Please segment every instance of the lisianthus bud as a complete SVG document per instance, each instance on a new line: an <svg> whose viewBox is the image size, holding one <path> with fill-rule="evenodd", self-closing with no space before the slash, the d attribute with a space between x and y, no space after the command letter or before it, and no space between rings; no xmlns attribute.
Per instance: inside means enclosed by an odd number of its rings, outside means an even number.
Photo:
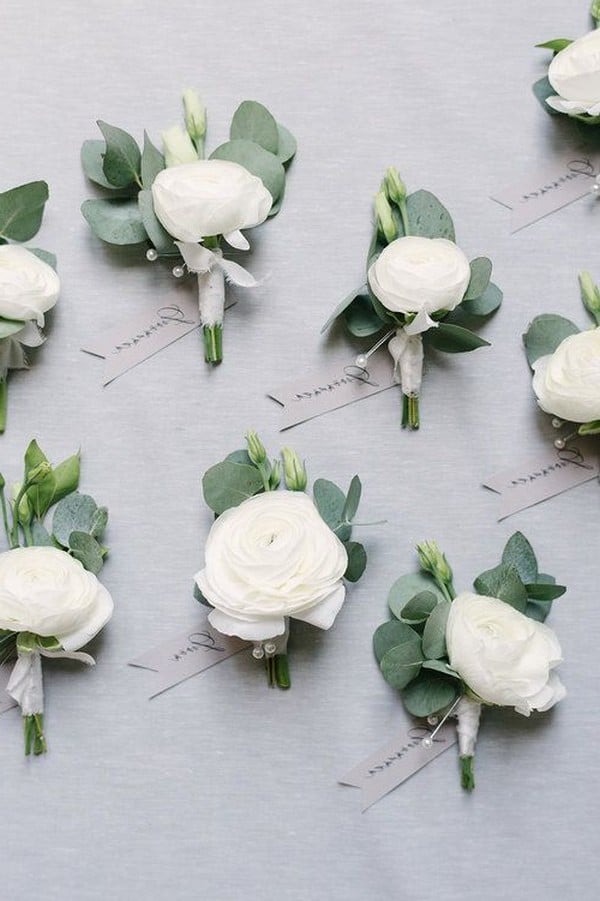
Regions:
<svg viewBox="0 0 600 901"><path fill-rule="evenodd" d="M186 89L183 94L183 101L185 116L186 127L189 135L193 141L202 140L206 133L206 108L200 99L196 91L192 89Z"/></svg>
<svg viewBox="0 0 600 901"><path fill-rule="evenodd" d="M197 161L198 155L190 137L187 131L179 126L174 126L162 132L163 150L167 168L186 163Z"/></svg>
<svg viewBox="0 0 600 901"><path fill-rule="evenodd" d="M388 243L394 241L398 236L398 232L396 224L394 220L391 207L384 191L380 190L375 197L375 210L378 228L382 233Z"/></svg>
<svg viewBox="0 0 600 901"><path fill-rule="evenodd" d="M407 192L406 187L397 169L393 167L388 167L384 181L384 186L388 199L393 203L399 205L405 200Z"/></svg>
<svg viewBox="0 0 600 901"><path fill-rule="evenodd" d="M279 487L281 480L281 468L279 460L275 460L272 465L271 472L269 478L269 489L273 491Z"/></svg>
<svg viewBox="0 0 600 901"><path fill-rule="evenodd" d="M594 283L589 273L586 271L580 273L578 277L580 286L582 300L585 306L600 324L600 292L598 288Z"/></svg>
<svg viewBox="0 0 600 901"><path fill-rule="evenodd" d="M247 448L249 457L254 465L259 467L265 463L267 459L266 450L255 430L249 430L246 435Z"/></svg>
<svg viewBox="0 0 600 901"><path fill-rule="evenodd" d="M452 584L453 573L444 554L440 550L436 542L432 541L428 541L417 545L417 550L419 557L420 564L422 569L432 574L437 581L447 585Z"/></svg>
<svg viewBox="0 0 600 901"><path fill-rule="evenodd" d="M288 489L294 491L305 491L307 484L307 474L305 466L294 450L288 447L284 447L281 452L283 460L285 482Z"/></svg>
<svg viewBox="0 0 600 901"><path fill-rule="evenodd" d="M17 518L21 525L26 525L30 523L33 516L33 512L26 493L22 495L18 509L16 512ZM22 488L22 483L14 483L12 488L13 498L13 503L15 502Z"/></svg>
<svg viewBox="0 0 600 901"><path fill-rule="evenodd" d="M28 473L27 480L29 486L38 484L46 478L52 471L51 465L46 461L42 461Z"/></svg>

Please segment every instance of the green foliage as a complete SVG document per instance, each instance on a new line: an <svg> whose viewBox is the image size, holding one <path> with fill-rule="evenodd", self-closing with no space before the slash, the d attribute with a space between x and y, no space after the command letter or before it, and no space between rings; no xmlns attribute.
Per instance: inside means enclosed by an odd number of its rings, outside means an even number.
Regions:
<svg viewBox="0 0 600 901"><path fill-rule="evenodd" d="M362 576L365 570L367 563L367 555L365 547L361 543L353 541L346 541L344 544L348 557L348 564L344 576L345 579L353 583L358 581Z"/></svg>
<svg viewBox="0 0 600 901"><path fill-rule="evenodd" d="M279 146L279 134L277 124L274 118L264 105L254 101L243 101L234 114L230 128L230 140L243 139L254 142L270 153L277 155Z"/></svg>
<svg viewBox="0 0 600 901"><path fill-rule="evenodd" d="M432 328L426 332L424 337L427 343L439 351L447 353L456 353L469 352L484 346L490 346L490 343L469 329L451 323L441 322L437 328Z"/></svg>
<svg viewBox="0 0 600 901"><path fill-rule="evenodd" d="M81 162L84 173L89 180L102 187L111 190L116 190L115 186L108 181L104 173L103 164L106 147L106 141L99 140L86 140L83 144L81 150Z"/></svg>
<svg viewBox="0 0 600 901"><path fill-rule="evenodd" d="M541 43L535 45L537 48L548 49L556 53L560 52L562 50L566 47L573 43L573 39L566 39L555 39L551 40Z"/></svg>
<svg viewBox="0 0 600 901"><path fill-rule="evenodd" d="M530 543L520 531L516 531L509 539L503 551L502 558L502 563L513 566L517 571L523 583L527 583L536 582L538 575L538 565L536 556Z"/></svg>
<svg viewBox="0 0 600 901"><path fill-rule="evenodd" d="M487 257L479 257L474 259L470 262L471 276L463 301L474 300L481 297L486 290L489 284L492 271L492 263Z"/></svg>
<svg viewBox="0 0 600 901"><path fill-rule="evenodd" d="M0 237L20 242L30 240L39 230L43 216L44 207L49 195L47 182L43 181L37 181L22 185L0 193Z"/></svg>
<svg viewBox="0 0 600 901"><path fill-rule="evenodd" d="M450 612L451 602L444 600L439 603L431 612L425 623L423 634L423 652L426 659L438 659L443 657L447 654L445 636L447 620Z"/></svg>
<svg viewBox="0 0 600 901"><path fill-rule="evenodd" d="M549 106L546 101L550 97L556 95L556 92L550 83L548 77L544 76L533 84L532 89L535 96L547 113L551 115L560 115L559 111L556 110Z"/></svg>
<svg viewBox="0 0 600 901"><path fill-rule="evenodd" d="M363 294L358 296L348 305L343 314L346 327L351 334L357 337L367 337L375 334L381 330L385 324L375 310L370 298L369 294Z"/></svg>
<svg viewBox="0 0 600 901"><path fill-rule="evenodd" d="M525 612L527 601L527 592L516 568L509 564L500 564L492 569L485 571L475 579L474 586L477 592L482 595L500 599L521 612Z"/></svg>
<svg viewBox="0 0 600 901"><path fill-rule="evenodd" d="M291 132L284 126L277 122L278 135L279 139L277 154L279 160L284 166L290 162L297 152L297 141Z"/></svg>
<svg viewBox="0 0 600 901"><path fill-rule="evenodd" d="M56 255L50 252L40 248L28 247L29 252L32 253L56 271L57 267L57 259Z"/></svg>
<svg viewBox="0 0 600 901"><path fill-rule="evenodd" d="M80 561L87 570L97 575L103 567L103 559L102 548L93 536L87 532L79 531L73 531L69 537L69 549L72 556L76 559Z"/></svg>
<svg viewBox="0 0 600 901"><path fill-rule="evenodd" d="M175 245L173 237L166 231L156 216L154 210L151 191L144 189L139 192L137 196L137 200L139 211L144 229L147 237L157 251L161 256L176 255L180 254L179 248Z"/></svg>
<svg viewBox="0 0 600 901"><path fill-rule="evenodd" d="M503 293L495 284L490 282L484 292L477 298L470 300L464 300L460 305L460 309L470 315L479 316L486 316L498 309L502 302L503 297Z"/></svg>
<svg viewBox="0 0 600 901"><path fill-rule="evenodd" d="M590 436L600 434L600 420L590 422L581 424L578 428L578 434L582 436Z"/></svg>
<svg viewBox="0 0 600 901"><path fill-rule="evenodd" d="M373 648L377 661L380 663L387 652L393 648L405 644L413 644L418 643L420 648L420 639L418 633L408 625L395 620L391 620L378 627L373 637Z"/></svg>
<svg viewBox="0 0 600 901"><path fill-rule="evenodd" d="M425 592L433 594L439 602L444 600L443 594L432 577L424 573L415 573L402 576L392 585L388 595L387 602L392 614L398 619L404 619L403 614L404 609L414 597Z"/></svg>
<svg viewBox="0 0 600 901"><path fill-rule="evenodd" d="M106 180L113 186L119 188L127 187L136 183L141 186L141 153L137 143L131 135L122 129L99 120L98 124L106 143L106 148L103 160L103 170Z"/></svg>
<svg viewBox="0 0 600 901"><path fill-rule="evenodd" d="M353 291L349 294L338 304L321 329L321 333L324 333L331 325L355 300L361 296L368 295L368 289L366 284L357 290L359 291Z"/></svg>
<svg viewBox="0 0 600 901"><path fill-rule="evenodd" d="M144 131L144 143L141 158L140 169L142 184L145 189L150 189L156 177L165 167L165 159L163 155L154 145L149 138L147 133Z"/></svg>
<svg viewBox="0 0 600 901"><path fill-rule="evenodd" d="M346 496L342 513L342 520L351 522L354 518L358 509L362 492L362 486L359 478L356 474L352 479Z"/></svg>
<svg viewBox="0 0 600 901"><path fill-rule="evenodd" d="M433 610L438 604L440 599L432 591L424 590L413 596L409 602L401 609L401 618L403 622L414 624L424 624Z"/></svg>
<svg viewBox="0 0 600 901"><path fill-rule="evenodd" d="M385 680L395 689L403 689L414 679L419 675L423 658L420 639L417 633L414 633L414 638L396 646L387 651L380 662L380 669Z"/></svg>
<svg viewBox="0 0 600 901"><path fill-rule="evenodd" d="M285 169L277 157L255 142L244 139L235 139L221 145L214 150L210 157L212 159L230 160L243 166L253 174L261 179L276 203L283 191L285 183Z"/></svg>
<svg viewBox="0 0 600 901"><path fill-rule="evenodd" d="M412 234L432 238L445 238L454 242L455 238L454 226L449 212L431 192L424 190L420 190L407 196L406 203L408 217Z"/></svg>
<svg viewBox="0 0 600 901"><path fill-rule="evenodd" d="M432 671L425 670L409 685L405 689L403 695L404 704L409 713L417 717L426 717L439 712L450 706L457 698L460 690L456 682Z"/></svg>
<svg viewBox="0 0 600 901"><path fill-rule="evenodd" d="M241 502L255 495L263 490L263 480L255 466L231 462L230 460L225 460L207 470L202 480L204 499L208 506L218 515L230 508L238 506Z"/></svg>
<svg viewBox="0 0 600 901"><path fill-rule="evenodd" d="M121 245L137 244L147 240L147 235L136 198L111 198L109 199L93 199L84 201L81 208L82 214L97 237L110 244Z"/></svg>
<svg viewBox="0 0 600 901"><path fill-rule="evenodd" d="M539 357L554 353L558 346L566 337L579 332L579 328L572 322L564 317L554 314L541 314L532 321L523 337L527 358L531 367Z"/></svg>
<svg viewBox="0 0 600 901"><path fill-rule="evenodd" d="M52 527L52 535L62 547L69 547L69 540L72 532L81 532L91 535L92 527L97 508L96 504L91 496L73 492L62 500L57 506L53 514Z"/></svg>

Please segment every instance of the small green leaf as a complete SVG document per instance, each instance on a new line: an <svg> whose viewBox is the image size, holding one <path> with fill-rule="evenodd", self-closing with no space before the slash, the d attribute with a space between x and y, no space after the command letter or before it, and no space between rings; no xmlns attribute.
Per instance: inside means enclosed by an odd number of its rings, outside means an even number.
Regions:
<svg viewBox="0 0 600 901"><path fill-rule="evenodd" d="M104 173L103 165L104 157L106 150L106 142L102 140L86 140L83 144L81 150L81 162L84 173L88 179L104 188L112 190L116 190L115 186L108 181Z"/></svg>
<svg viewBox="0 0 600 901"><path fill-rule="evenodd" d="M550 96L556 96L556 92L552 86L547 76L545 76L533 84L532 89L535 96L547 113L551 115L561 115L558 111L549 106L546 101Z"/></svg>
<svg viewBox="0 0 600 901"><path fill-rule="evenodd" d="M57 267L57 259L56 255L50 252L40 248L28 247L29 252L32 253L56 271Z"/></svg>
<svg viewBox="0 0 600 901"><path fill-rule="evenodd" d="M552 601L563 595L567 591L566 586L554 584L534 583L526 583L525 588L529 599L537 601Z"/></svg>
<svg viewBox="0 0 600 901"><path fill-rule="evenodd" d="M395 689L402 690L414 679L419 675L423 658L420 639L418 635L414 632L413 637L393 647L384 654L380 663L381 672L386 681Z"/></svg>
<svg viewBox="0 0 600 901"><path fill-rule="evenodd" d="M238 506L241 502L259 493L263 488L263 481L261 475L255 467L231 462L226 460L208 469L205 473L202 480L204 499L208 506L218 515L230 508Z"/></svg>
<svg viewBox="0 0 600 901"><path fill-rule="evenodd" d="M441 237L455 242L455 233L452 219L448 211L430 191L420 190L409 195L406 200L408 218L410 225L410 230L413 235L435 238Z"/></svg>
<svg viewBox="0 0 600 901"><path fill-rule="evenodd" d="M367 554L365 548L361 543L347 540L344 544L348 557L348 562L346 570L343 577L350 582L355 583L362 577L367 564Z"/></svg>
<svg viewBox="0 0 600 901"><path fill-rule="evenodd" d="M342 542L349 540L351 528L343 523L343 512L346 500L344 492L334 483L325 479L316 479L313 488L313 496L314 502L321 517L324 521L335 533Z"/></svg>
<svg viewBox="0 0 600 901"><path fill-rule="evenodd" d="M492 269L492 263L488 258L484 257L474 258L470 263L471 277L465 294L463 300L467 301L477 299L481 297L489 285Z"/></svg>
<svg viewBox="0 0 600 901"><path fill-rule="evenodd" d="M482 595L502 600L521 612L525 611L527 600L527 591L521 579L517 570L514 565L503 564L482 573L475 579L474 586L477 592Z"/></svg>
<svg viewBox="0 0 600 901"><path fill-rule="evenodd" d="M446 626L451 607L451 603L445 600L437 605L432 611L427 620L423 632L423 652L426 659L438 659L446 655Z"/></svg>
<svg viewBox="0 0 600 901"><path fill-rule="evenodd" d="M539 358L553 353L565 338L580 331L574 323L564 317L554 314L541 314L532 321L523 337L527 357L530 367Z"/></svg>
<svg viewBox="0 0 600 901"><path fill-rule="evenodd" d="M104 507L98 507L92 519L90 527L90 534L98 540L101 540L105 531L108 521L108 508Z"/></svg>
<svg viewBox="0 0 600 901"><path fill-rule="evenodd" d="M217 159L228 160L238 163L243 166L250 172L261 179L272 197L274 204L278 200L284 188L285 180L285 171L278 158L253 141L242 139L237 139L221 145L211 154L210 159Z"/></svg>
<svg viewBox="0 0 600 901"><path fill-rule="evenodd" d="M56 480L53 470L41 481L27 490L27 497L36 517L42 520L52 504L56 488Z"/></svg>
<svg viewBox="0 0 600 901"><path fill-rule="evenodd" d="M548 616L552 606L552 602L532 601L531 599L527 604L526 608L524 612L527 617L539 622L544 622L547 617Z"/></svg>
<svg viewBox="0 0 600 901"><path fill-rule="evenodd" d="M424 669L435 671L454 679L461 680L459 674L449 666L449 664L441 660L425 660L422 665Z"/></svg>
<svg viewBox="0 0 600 901"><path fill-rule="evenodd" d="M581 424L578 428L578 434L582 436L588 436L595 435L600 433L600 420L590 422Z"/></svg>
<svg viewBox="0 0 600 901"><path fill-rule="evenodd" d="M96 236L108 243L118 245L127 245L140 243L147 240L147 235L138 206L137 200L132 198L97 199L84 201L81 207L82 214Z"/></svg>
<svg viewBox="0 0 600 901"><path fill-rule="evenodd" d="M233 452L226 456L225 460L231 462L238 463L250 466L254 466L246 449L241 449Z"/></svg>
<svg viewBox="0 0 600 901"><path fill-rule="evenodd" d="M49 195L47 182L43 181L36 181L16 187L0 194L0 236L17 241L28 241L39 231L43 215L44 207Z"/></svg>
<svg viewBox="0 0 600 901"><path fill-rule="evenodd" d="M31 526L32 541L34 546L54 546L52 539L47 530L39 520L34 520Z"/></svg>
<svg viewBox="0 0 600 901"><path fill-rule="evenodd" d="M36 440L34 438L28 446L25 452L24 459L26 476L42 463L50 462L39 446Z"/></svg>
<svg viewBox="0 0 600 901"><path fill-rule="evenodd" d="M53 469L55 480L55 491L52 499L52 503L56 503L76 490L79 484L80 472L80 453L78 452L60 463Z"/></svg>
<svg viewBox="0 0 600 901"><path fill-rule="evenodd" d="M356 297L344 311L343 316L346 327L351 334L357 337L368 337L382 330L384 323L374 309L368 294L364 294Z"/></svg>
<svg viewBox="0 0 600 901"><path fill-rule="evenodd" d="M409 626L396 620L391 620L380 625L376 630L373 636L373 648L376 659L380 663L384 656L390 649L399 645L419 639L418 634Z"/></svg>
<svg viewBox="0 0 600 901"><path fill-rule="evenodd" d="M341 515L342 520L353 521L359 506L362 491L362 487L360 479L357 474L352 478Z"/></svg>
<svg viewBox="0 0 600 901"><path fill-rule="evenodd" d="M213 608L212 606L202 593L196 583L194 583L193 591L193 595L195 599L200 603L207 607Z"/></svg>
<svg viewBox="0 0 600 901"><path fill-rule="evenodd" d="M502 556L502 563L513 566L517 571L523 583L527 583L536 582L538 577L538 565L536 556L531 545L524 535L520 531L516 531L509 539L504 549Z"/></svg>
<svg viewBox="0 0 600 901"><path fill-rule="evenodd" d="M272 154L277 154L279 147L279 133L276 121L266 107L256 101L243 101L235 112L231 123L230 132L230 140L242 139L253 141Z"/></svg>
<svg viewBox="0 0 600 901"><path fill-rule="evenodd" d="M573 39L555 39L540 43L535 45L536 48L540 48L552 50L554 53L558 53L566 47L573 43Z"/></svg>
<svg viewBox="0 0 600 901"><path fill-rule="evenodd" d="M82 563L85 569L97 575L103 567L103 557L102 550L99 544L89 533L82 531L74 531L70 534L68 546L71 555Z"/></svg>
<svg viewBox="0 0 600 901"><path fill-rule="evenodd" d="M421 671L417 679L404 689L403 698L404 704L409 713L417 717L426 717L439 712L450 706L457 699L459 692L459 687L443 676L435 672Z"/></svg>
<svg viewBox="0 0 600 901"><path fill-rule="evenodd" d="M23 321L11 320L3 318L0 318L0 340L18 333L20 331L24 328L27 323Z"/></svg>
<svg viewBox="0 0 600 901"><path fill-rule="evenodd" d="M448 323L441 322L437 328L430 329L426 334L426 341L437 350L447 353L456 353L469 352L484 346L490 346L490 343L470 330L460 326Z"/></svg>
<svg viewBox="0 0 600 901"><path fill-rule="evenodd" d="M106 142L106 149L103 162L103 172L109 183L115 187L126 187L134 183L140 183L141 155L138 145L134 138L125 131L100 120L98 125Z"/></svg>
<svg viewBox="0 0 600 901"><path fill-rule="evenodd" d="M296 154L297 148L297 141L291 132L284 126L277 122L278 136L278 143L277 156L279 160L284 166L290 162Z"/></svg>
<svg viewBox="0 0 600 901"><path fill-rule="evenodd" d="M145 230L146 236L160 255L180 255L179 248L175 245L173 237L164 228L158 219L155 215L151 191L144 189L138 193L137 200L142 223Z"/></svg>
<svg viewBox="0 0 600 901"><path fill-rule="evenodd" d="M428 618L434 608L438 605L439 597L430 590L425 590L416 594L401 610L401 617L403 621L416 624L424 623Z"/></svg>
<svg viewBox="0 0 600 901"><path fill-rule="evenodd" d="M142 183L145 189L150 189L156 177L165 167L165 160L163 155L154 145L144 130L144 143L141 158L141 175Z"/></svg>
<svg viewBox="0 0 600 901"><path fill-rule="evenodd" d="M503 297L503 293L495 284L490 282L483 294L478 298L471 300L463 301L460 306L463 311L470 315L479 316L486 316L492 313L501 305Z"/></svg>
<svg viewBox="0 0 600 901"><path fill-rule="evenodd" d="M367 285L365 284L356 291L353 291L349 294L338 304L321 329L321 333L324 333L339 316L363 293L367 291Z"/></svg>
<svg viewBox="0 0 600 901"><path fill-rule="evenodd" d="M400 619L404 608L412 599L416 595L424 591L431 592L440 601L444 600L444 596L438 586L430 575L423 573L415 573L401 576L392 586L389 592L387 600L390 609L392 613L396 618Z"/></svg>
<svg viewBox="0 0 600 901"><path fill-rule="evenodd" d="M57 541L64 547L69 547L69 537L72 532L81 532L90 533L97 507L96 503L91 496L81 494L77 492L73 492L60 501L53 513L52 532Z"/></svg>

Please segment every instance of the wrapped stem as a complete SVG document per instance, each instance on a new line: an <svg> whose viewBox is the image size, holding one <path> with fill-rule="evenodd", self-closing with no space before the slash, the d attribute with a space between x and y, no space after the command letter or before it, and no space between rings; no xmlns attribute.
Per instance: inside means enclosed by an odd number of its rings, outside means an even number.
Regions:
<svg viewBox="0 0 600 901"><path fill-rule="evenodd" d="M459 752L461 763L461 783L463 788L470 791L475 787L473 768L473 763L481 713L481 704L463 694L458 704L456 711L459 746Z"/></svg>
<svg viewBox="0 0 600 901"><path fill-rule="evenodd" d="M222 335L225 301L225 283L224 272L220 265L214 264L208 271L198 273L198 291L200 318L203 331L205 355L206 362L214 364L222 361ZM222 256L222 252L218 249L213 252L218 257Z"/></svg>
<svg viewBox="0 0 600 901"><path fill-rule="evenodd" d="M4 433L6 425L7 410L8 390L7 382L8 374L6 374L0 381L0 433Z"/></svg>

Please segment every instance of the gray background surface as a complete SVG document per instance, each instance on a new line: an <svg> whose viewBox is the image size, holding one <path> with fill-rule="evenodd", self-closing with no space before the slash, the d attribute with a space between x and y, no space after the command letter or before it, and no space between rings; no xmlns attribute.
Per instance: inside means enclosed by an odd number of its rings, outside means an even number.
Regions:
<svg viewBox="0 0 600 901"><path fill-rule="evenodd" d="M547 447L553 437L548 418L537 412L519 337L532 316L547 309L585 322L575 275L586 267L600 280L598 253L599 206L587 198L513 236L507 211L487 199L492 189L518 176L519 167L549 160L575 133L543 113L529 90L548 58L534 43L588 30L587 0L482 3L478 0L281 2L155 2L3 0L0 188L42 177L51 184L51 199L37 244L57 252L64 291L31 372L11 377L9 426L2 440L1 470L18 479L23 447L34 434L54 461L82 446L84 489L109 506L111 554L102 577L117 602L114 619L93 647L99 665L91 672L54 661L45 667L50 752L42 759L24 760L20 719L14 709L0 718L2 895L15 899L312 899L535 899L596 898L598 770L598 486L591 482L497 525L497 497L479 487L484 476ZM153 138L179 117L179 91L190 84L198 87L209 106L209 148L222 142L235 106L244 98L260 99L299 137L282 214L252 235L248 268L271 279L255 292L245 292L227 318L225 364L207 372L195 332L103 390L100 361L79 352L83 339L146 307L168 281L135 253L104 247L78 214L81 200L94 194L80 172L79 149L99 118ZM531 538L542 565L570 587L551 615L565 652L562 675L570 694L551 714L528 721L511 712L486 712L478 746L476 793L462 794L452 750L361 816L358 792L335 780L408 722L399 698L382 680L371 654L371 633L386 617L386 593L393 580L415 565L414 542L434 536L448 553L460 587L497 560L505 539L518 527ZM201 472L240 444L244 429L254 426L272 448L293 442L311 471L346 483L358 471L364 481L363 519L388 519L388 524L363 531L371 565L329 634L297 624L291 646L294 687L287 694L268 691L259 664L242 654L148 703L143 674L125 666L127 660L195 621L190 577L199 567L210 518L199 492ZM356 350L341 333L322 340L318 329L336 302L361 280L370 230L370 199L389 163L398 164L410 188L429 187L453 213L459 242L468 255L490 254L506 304L483 331L494 347L463 357L428 359L422 401L422 430L416 435L401 433L399 397L392 390L278 436L278 408L264 392L297 372L355 356Z"/></svg>

